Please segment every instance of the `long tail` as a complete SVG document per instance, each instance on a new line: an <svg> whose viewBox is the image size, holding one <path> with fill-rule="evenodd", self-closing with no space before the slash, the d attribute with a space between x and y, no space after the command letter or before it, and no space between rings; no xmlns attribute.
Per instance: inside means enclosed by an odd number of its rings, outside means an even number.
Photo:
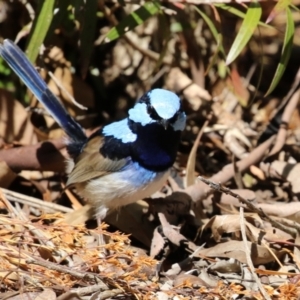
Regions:
<svg viewBox="0 0 300 300"><path fill-rule="evenodd" d="M45 107L58 124L60 125L73 142L82 142L86 141L86 136L82 128L68 113L57 98L49 89L44 81L19 47L9 40L7 38L0 47L0 55L9 65L36 97Z"/></svg>

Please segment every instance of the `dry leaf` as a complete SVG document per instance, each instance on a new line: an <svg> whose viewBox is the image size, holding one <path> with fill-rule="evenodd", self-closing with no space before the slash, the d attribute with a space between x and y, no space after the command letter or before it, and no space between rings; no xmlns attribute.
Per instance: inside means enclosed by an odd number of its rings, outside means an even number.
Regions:
<svg viewBox="0 0 300 300"><path fill-rule="evenodd" d="M202 249L198 252L201 257L202 255L210 257L221 257L234 258L238 260L243 263L247 263L244 245L243 241L237 241L233 240L228 242L220 243L214 246L207 249ZM251 255L252 260L254 265L257 265L269 263L275 261L273 256L266 247L261 246L254 243L248 242L248 247L252 250ZM286 252L284 251L278 251L274 250L275 256L279 257Z"/></svg>
<svg viewBox="0 0 300 300"><path fill-rule="evenodd" d="M12 171L4 161L0 161L0 187L4 188L8 188L13 181L14 181L17 176L17 174Z"/></svg>
<svg viewBox="0 0 300 300"><path fill-rule="evenodd" d="M208 221L201 230L203 231L208 228L211 228L213 236L216 242L222 241L221 240L222 236L225 232L226 234L231 233L240 232L240 219L239 215L223 215L219 216L215 216ZM256 223L256 225L261 224L262 226L262 222L258 216L258 215L249 213L251 214L245 214L246 221L247 219L246 225L252 225L248 222Z"/></svg>
<svg viewBox="0 0 300 300"><path fill-rule="evenodd" d="M4 90L0 89L0 137L4 139L6 143L11 143L16 141L23 144L32 144L37 143L37 138L35 133L34 128L28 118L28 114L24 107L17 101L13 99L12 94Z"/></svg>
<svg viewBox="0 0 300 300"><path fill-rule="evenodd" d="M300 193L300 175L299 177L300 171L300 165L299 163L295 164L291 164L283 161L275 161L271 163L271 168L272 168L280 175L285 178L290 182L292 186L292 190L295 194Z"/></svg>
<svg viewBox="0 0 300 300"><path fill-rule="evenodd" d="M182 91L185 97L194 111L198 111L204 101L210 101L211 97L208 92L196 84L192 82L193 81L178 68L172 68L169 73L166 83L167 88L174 91L178 93Z"/></svg>

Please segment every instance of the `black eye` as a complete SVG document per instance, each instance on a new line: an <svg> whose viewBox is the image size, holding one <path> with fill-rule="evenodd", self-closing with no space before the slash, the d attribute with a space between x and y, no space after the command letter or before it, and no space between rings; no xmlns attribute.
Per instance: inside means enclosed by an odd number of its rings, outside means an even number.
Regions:
<svg viewBox="0 0 300 300"><path fill-rule="evenodd" d="M172 124L176 122L174 121L176 121L178 117L178 113L176 113L173 117L169 119L169 122Z"/></svg>
<svg viewBox="0 0 300 300"><path fill-rule="evenodd" d="M147 107L147 111L150 117L155 120L160 120L161 118L157 113L153 107L154 106L148 105Z"/></svg>
<svg viewBox="0 0 300 300"><path fill-rule="evenodd" d="M180 110L176 112L176 113L173 117L169 119L169 122L172 124L174 124L177 120L182 111L181 108Z"/></svg>

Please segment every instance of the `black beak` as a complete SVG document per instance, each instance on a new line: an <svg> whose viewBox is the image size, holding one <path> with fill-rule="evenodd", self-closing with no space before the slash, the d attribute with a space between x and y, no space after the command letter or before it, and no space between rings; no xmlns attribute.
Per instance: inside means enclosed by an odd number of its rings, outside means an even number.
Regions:
<svg viewBox="0 0 300 300"><path fill-rule="evenodd" d="M164 128L166 131L169 125L169 120L163 119L162 120L161 118L160 123Z"/></svg>

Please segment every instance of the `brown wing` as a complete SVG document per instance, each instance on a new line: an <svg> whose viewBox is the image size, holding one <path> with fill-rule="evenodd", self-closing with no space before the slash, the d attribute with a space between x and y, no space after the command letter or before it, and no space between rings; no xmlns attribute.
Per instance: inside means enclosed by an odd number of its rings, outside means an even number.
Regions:
<svg viewBox="0 0 300 300"><path fill-rule="evenodd" d="M101 154L99 150L104 140L104 138L100 136L97 136L88 141L81 154L76 158L74 167L70 173L67 183L67 186L74 185L72 184L83 182L90 180L94 178L103 176L111 172L118 171L128 163L128 159L112 160L108 158L104 158Z"/></svg>

